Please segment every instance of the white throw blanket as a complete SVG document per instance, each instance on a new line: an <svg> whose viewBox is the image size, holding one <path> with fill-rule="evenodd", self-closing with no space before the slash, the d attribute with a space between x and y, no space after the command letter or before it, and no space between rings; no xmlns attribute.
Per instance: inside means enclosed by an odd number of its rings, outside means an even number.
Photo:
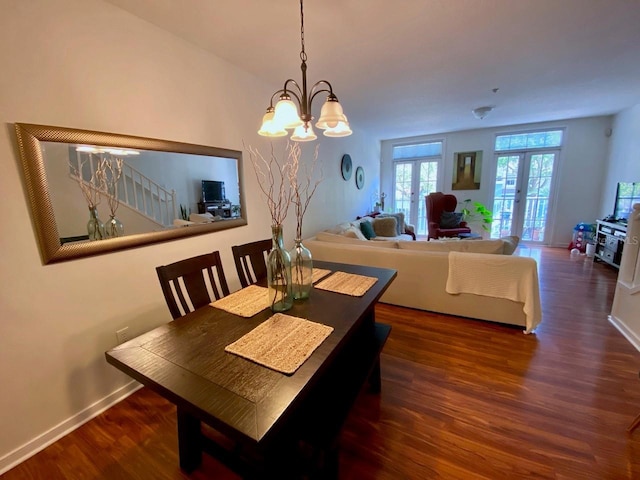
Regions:
<svg viewBox="0 0 640 480"><path fill-rule="evenodd" d="M448 255L449 266L446 291L451 294L465 293L507 299L524 304L523 310L526 318L526 329L524 333L531 333L541 321L541 308L536 261L532 258L458 252L452 251Z"/></svg>

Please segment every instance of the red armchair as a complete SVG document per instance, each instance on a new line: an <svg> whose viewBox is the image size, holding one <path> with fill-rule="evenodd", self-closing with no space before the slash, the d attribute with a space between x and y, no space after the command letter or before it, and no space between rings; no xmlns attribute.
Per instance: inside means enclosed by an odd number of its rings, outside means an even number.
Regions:
<svg viewBox="0 0 640 480"><path fill-rule="evenodd" d="M462 233L471 233L471 230L467 226L466 222L462 221L457 228L440 228L442 212L454 212L458 202L456 197L451 194L444 194L441 192L435 192L425 196L426 204L426 208L428 227L428 239L437 239L441 237L455 237Z"/></svg>

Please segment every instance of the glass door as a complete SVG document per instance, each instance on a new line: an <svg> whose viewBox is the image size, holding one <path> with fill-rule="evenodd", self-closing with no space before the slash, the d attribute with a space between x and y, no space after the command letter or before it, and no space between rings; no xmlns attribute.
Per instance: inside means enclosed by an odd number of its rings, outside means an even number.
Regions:
<svg viewBox="0 0 640 480"><path fill-rule="evenodd" d="M523 241L536 242L544 242L552 195L554 166L559 154L558 150L551 151L496 154L496 160L497 167L493 206L493 220L491 238L497 238L508 235L518 235Z"/></svg>
<svg viewBox="0 0 640 480"><path fill-rule="evenodd" d="M414 160L410 161L398 161L394 163L394 199L393 207L394 211L405 213L406 222L415 225L417 235L427 235L426 207L425 196L430 193L437 191L438 165L438 160Z"/></svg>

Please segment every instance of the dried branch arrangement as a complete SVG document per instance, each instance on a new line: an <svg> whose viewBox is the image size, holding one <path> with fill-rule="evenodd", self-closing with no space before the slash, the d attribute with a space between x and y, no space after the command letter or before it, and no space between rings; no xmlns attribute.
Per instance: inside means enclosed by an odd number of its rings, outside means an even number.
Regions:
<svg viewBox="0 0 640 480"><path fill-rule="evenodd" d="M124 159L115 157L110 159L103 159L100 161L98 169L102 171L104 176L104 187L106 192L106 196L111 216L114 218L120 203L119 196L119 181L122 175L122 171Z"/></svg>
<svg viewBox="0 0 640 480"><path fill-rule="evenodd" d="M313 160L309 166L301 167L300 160L300 148L299 144L295 144L290 148L293 152L292 157L296 159L290 171L290 181L292 193L291 203L294 203L297 223L296 230L296 239L302 239L302 229L303 219L312 198L318 186L323 180L323 171L320 169L318 178L314 179L315 174L318 167L318 151L319 145L315 148Z"/></svg>
<svg viewBox="0 0 640 480"><path fill-rule="evenodd" d="M259 186L267 201L267 205L272 219L272 225L282 225L286 217L292 200L293 190L290 180L292 170L297 172L300 154L300 149L288 144L286 159L282 160L277 157L272 143L270 155L266 159L256 148L244 146L248 152Z"/></svg>
<svg viewBox="0 0 640 480"><path fill-rule="evenodd" d="M79 169L71 164L72 173L71 174L78 184L89 208L92 209L96 208L100 203L100 192L105 189L105 172L100 166L100 162L97 163L98 167L92 174L89 181L84 180L82 173L84 167L88 160L81 161Z"/></svg>

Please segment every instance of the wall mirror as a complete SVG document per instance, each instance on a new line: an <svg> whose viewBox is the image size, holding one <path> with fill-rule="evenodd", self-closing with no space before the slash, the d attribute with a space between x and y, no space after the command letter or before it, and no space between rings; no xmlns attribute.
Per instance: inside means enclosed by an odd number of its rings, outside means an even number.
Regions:
<svg viewBox="0 0 640 480"><path fill-rule="evenodd" d="M242 156L241 151L125 135L48 126L18 123L15 127L34 227L45 264L98 254L246 225L247 221L243 187Z"/></svg>

